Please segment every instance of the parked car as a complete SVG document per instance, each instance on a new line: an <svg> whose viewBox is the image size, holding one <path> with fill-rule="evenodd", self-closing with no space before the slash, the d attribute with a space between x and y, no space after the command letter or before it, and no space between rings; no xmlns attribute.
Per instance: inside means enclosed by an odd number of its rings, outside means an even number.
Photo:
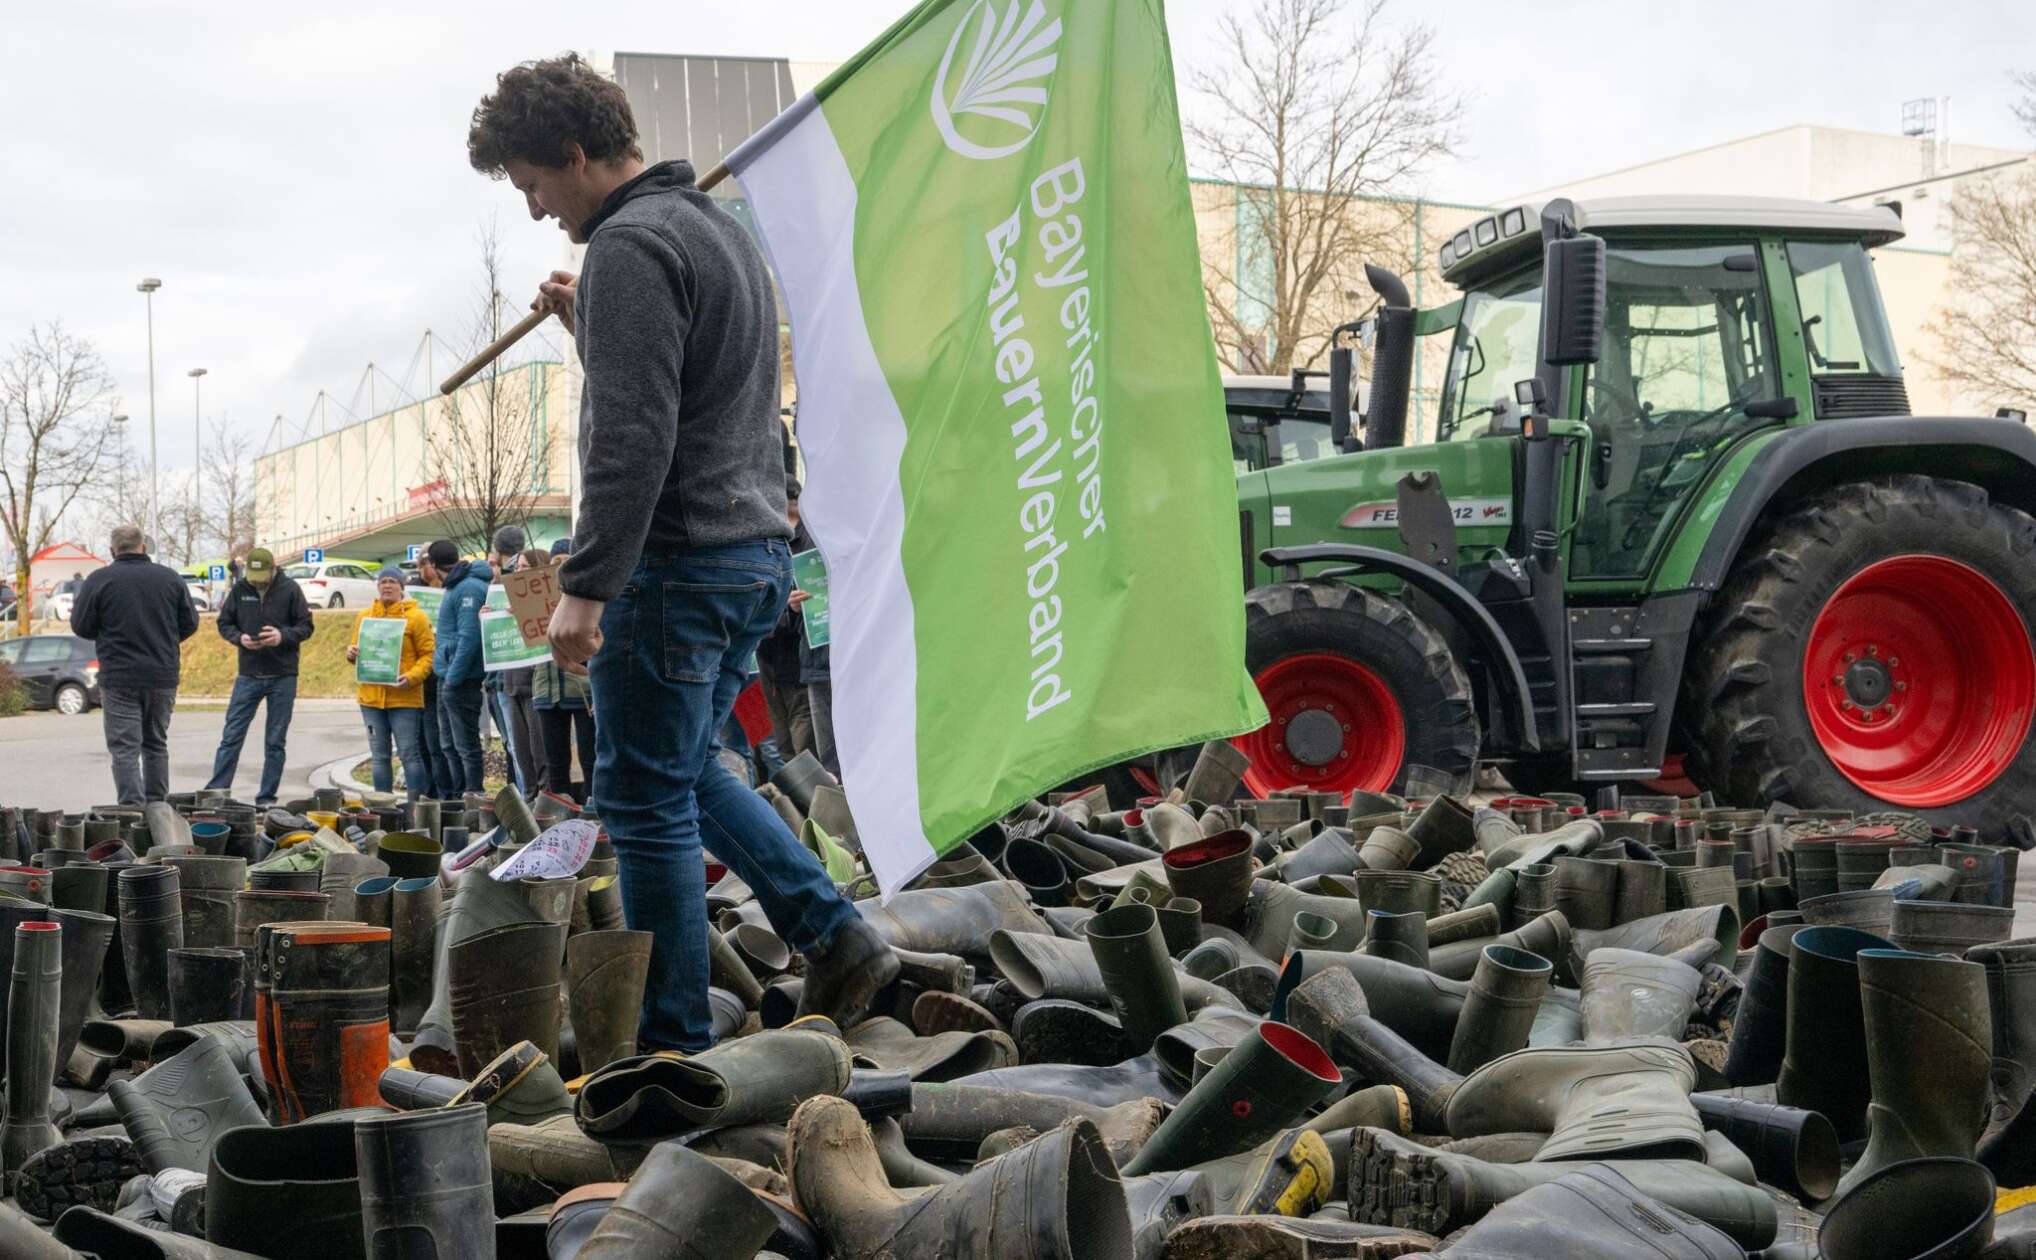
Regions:
<svg viewBox="0 0 2036 1260"><path fill-rule="evenodd" d="M326 561L316 564L300 564L289 566L283 571L302 586L307 603L314 608L368 607L376 599L376 586L371 569L365 565L349 561Z"/></svg>
<svg viewBox="0 0 2036 1260"><path fill-rule="evenodd" d="M36 616L51 617L69 622L76 596L82 589L84 579L74 577L59 583L45 602L38 601L39 606L32 610Z"/></svg>
<svg viewBox="0 0 2036 1260"><path fill-rule="evenodd" d="M0 657L27 692L27 704L33 708L51 708L68 715L81 714L100 703L99 666L93 642L68 634L42 634L0 642Z"/></svg>
<svg viewBox="0 0 2036 1260"><path fill-rule="evenodd" d="M184 580L194 608L202 615L215 610L217 605L212 593L213 585L206 576L183 574ZM221 582L220 587L223 593L225 584Z"/></svg>

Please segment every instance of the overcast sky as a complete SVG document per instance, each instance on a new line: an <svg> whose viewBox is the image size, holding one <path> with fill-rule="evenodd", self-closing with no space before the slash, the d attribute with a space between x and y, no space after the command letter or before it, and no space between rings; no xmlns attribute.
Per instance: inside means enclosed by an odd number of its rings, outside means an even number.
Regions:
<svg viewBox="0 0 2036 1260"><path fill-rule="evenodd" d="M189 466L193 452L192 367L205 366L203 410L263 439L277 413L301 425L319 389L352 404L368 361L401 378L428 328L462 335L473 314L475 235L498 217L513 292L533 285L561 256L559 232L525 219L520 198L466 168L463 137L472 105L506 64L571 48L845 59L907 8L908 0L736 0L728 2L457 0L329 6L22 0L0 17L0 114L8 129L0 228L0 343L54 317L97 344L116 375L145 451L148 385L141 276L164 280L155 300L157 405L164 467ZM2010 68L2036 69L2036 5L2008 0L1926 4L1865 0L1718 0L1702 5L1598 1L1401 3L1400 16L1434 22L1449 79L1470 101L1465 152L1408 192L1476 202L1796 122L1896 131L1903 99L1950 95L1955 141L2024 145L2010 112ZM1221 13L1251 0L1173 0L1167 5L1177 63L1208 59Z"/></svg>

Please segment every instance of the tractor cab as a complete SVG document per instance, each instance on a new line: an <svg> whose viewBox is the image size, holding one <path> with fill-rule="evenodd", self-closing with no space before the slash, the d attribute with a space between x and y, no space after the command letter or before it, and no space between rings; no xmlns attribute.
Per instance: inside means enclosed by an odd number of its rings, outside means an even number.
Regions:
<svg viewBox="0 0 2036 1260"><path fill-rule="evenodd" d="M1931 807L1980 793L1980 815L1998 815L2025 776L2036 789L2036 655L2018 614L2026 566L1991 559L1988 549L2036 511L2036 434L2010 418L1912 418L1869 252L1904 235L1895 211L1775 199L1690 196L1551 201L1481 217L1442 245L1439 270L1461 296L1437 310L1416 311L1396 276L1365 268L1380 305L1331 349L1329 380L1352 380L1357 343L1371 346L1366 388L1327 391L1327 439L1302 459L1244 459L1238 482L1246 585L1247 660L1273 721L1244 738L1253 790L1467 791L1479 761L1500 762L1517 789L1566 791L1655 778L1681 753L1734 799L1789 799L1799 807ZM1421 336L1450 339L1436 414L1410 424L1412 363ZM1899 676L1921 659L1946 672L1925 706L1920 679ZM1951 666L1978 659L2015 687L1983 686ZM1744 606L1778 607L1787 595L1807 611L1745 619ZM1769 703L1752 692L1786 677L1794 689ZM1899 633L1911 647L1889 666L1885 639ZM1952 559L1906 552L1922 543L1959 553ZM1967 602L1991 610L1982 618L1945 614Z"/></svg>

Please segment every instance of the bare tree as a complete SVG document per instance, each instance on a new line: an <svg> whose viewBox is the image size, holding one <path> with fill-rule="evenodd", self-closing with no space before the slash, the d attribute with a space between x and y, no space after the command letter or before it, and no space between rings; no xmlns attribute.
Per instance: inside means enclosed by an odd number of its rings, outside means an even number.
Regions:
<svg viewBox="0 0 2036 1260"><path fill-rule="evenodd" d="M438 474L429 494L432 506L446 522L451 539L469 549L484 549L499 526L526 523L539 494L549 482L548 451L536 438L536 419L542 403L536 374L526 366L507 367L499 363L446 399L443 420L429 429L427 440L429 466ZM501 254L492 224L479 235L481 291L467 344L471 354L501 335L504 324Z"/></svg>
<svg viewBox="0 0 2036 1260"><path fill-rule="evenodd" d="M125 524L149 528L150 480L148 468L129 441L126 426L117 426L97 472L85 492L79 497L64 527L68 531L82 530L87 547L102 547L114 527Z"/></svg>
<svg viewBox="0 0 2036 1260"><path fill-rule="evenodd" d="M198 560L213 529L207 510L200 476L194 471L175 475L165 481L160 501L153 556L161 562L172 556L180 557L185 564L192 564Z"/></svg>
<svg viewBox="0 0 2036 1260"><path fill-rule="evenodd" d="M1950 303L1938 310L1932 325L1936 350L1924 358L1971 401L1987 408L2011 406L2026 410L2036 401L2036 158L2013 168L1961 181L1952 203L1954 245L1949 278ZM2023 94L2014 111L2032 137L2036 137L2036 72L2011 75Z"/></svg>
<svg viewBox="0 0 2036 1260"><path fill-rule="evenodd" d="M19 626L25 634L32 614L29 569L32 556L49 544L59 521L101 470L117 443L112 416L116 402L113 382L93 344L68 334L59 322L31 328L0 363L0 526L16 556L15 575L19 601L15 608Z"/></svg>
<svg viewBox="0 0 2036 1260"><path fill-rule="evenodd" d="M256 517L255 482L253 463L256 446L251 436L228 428L223 422L215 422L206 454L204 479L201 494L209 538L228 556L239 554L255 546Z"/></svg>
<svg viewBox="0 0 2036 1260"><path fill-rule="evenodd" d="M1195 99L1183 128L1198 167L1231 185L1238 200L1234 229L1204 263L1206 293L1219 350L1241 371L1283 373L1318 361L1335 326L1353 317L1343 295L1360 287L1361 265L1368 261L1405 268L1407 206L1387 200L1456 146L1463 103L1439 80L1432 30L1422 25L1394 26L1384 18L1388 0L1362 0L1354 14L1347 0L1267 0L1223 17L1218 51L1209 64L1191 70L1189 80Z"/></svg>

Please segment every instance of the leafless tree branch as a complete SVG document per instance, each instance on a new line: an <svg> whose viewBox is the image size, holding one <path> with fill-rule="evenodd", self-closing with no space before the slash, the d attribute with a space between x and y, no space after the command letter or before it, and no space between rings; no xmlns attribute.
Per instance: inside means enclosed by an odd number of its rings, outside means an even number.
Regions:
<svg viewBox="0 0 2036 1260"><path fill-rule="evenodd" d="M100 472L115 441L112 417L117 401L111 377L92 343L69 334L58 321L31 328L0 363L0 528L16 557L17 617L24 633L32 614L28 574L31 557L49 543L59 521Z"/></svg>

